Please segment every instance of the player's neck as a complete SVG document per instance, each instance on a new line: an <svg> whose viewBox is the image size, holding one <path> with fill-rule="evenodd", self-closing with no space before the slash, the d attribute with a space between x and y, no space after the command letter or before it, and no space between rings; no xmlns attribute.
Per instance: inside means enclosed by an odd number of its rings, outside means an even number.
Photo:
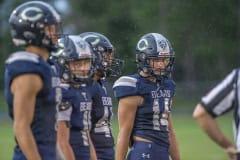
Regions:
<svg viewBox="0 0 240 160"><path fill-rule="evenodd" d="M44 60L47 60L49 57L49 51L47 49L31 45L29 46L27 46L25 50L32 53L36 54L42 57L43 57Z"/></svg>
<svg viewBox="0 0 240 160"><path fill-rule="evenodd" d="M97 81L101 79L102 77L106 77L106 76L105 72L101 73L103 72L97 71L94 75L94 80Z"/></svg>
<svg viewBox="0 0 240 160"><path fill-rule="evenodd" d="M143 77L149 80L149 81L156 82L156 78L148 74L143 72L142 70L139 74Z"/></svg>

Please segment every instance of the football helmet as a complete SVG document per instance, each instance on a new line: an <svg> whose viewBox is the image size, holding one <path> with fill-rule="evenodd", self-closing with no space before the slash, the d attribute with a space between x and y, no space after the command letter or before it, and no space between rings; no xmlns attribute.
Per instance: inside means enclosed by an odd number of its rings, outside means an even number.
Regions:
<svg viewBox="0 0 240 160"><path fill-rule="evenodd" d="M92 50L89 44L80 37L76 35L71 35L67 36L62 37L64 38L59 39L58 44L59 48L57 53L55 54L55 58L60 67L60 75L63 80L68 83L74 83L72 84L81 83L92 83L93 81L93 76L95 72L95 69L93 65L94 61L94 55ZM83 65L88 66L83 69L79 70L77 70L79 66L81 59L82 61L81 65ZM73 64L76 63L74 67L77 69L73 71L70 66Z"/></svg>
<svg viewBox="0 0 240 160"><path fill-rule="evenodd" d="M115 51L113 46L107 37L102 34L94 32L86 32L79 35L81 37L86 41L91 44L93 50L95 54L96 59L95 64L94 64L97 70L98 71L99 71L102 77L107 76L111 76L113 77L121 75L121 71L123 66L123 60L115 58L114 55L114 51Z"/></svg>
<svg viewBox="0 0 240 160"><path fill-rule="evenodd" d="M22 46L33 45L41 47L46 48L50 51L54 50L56 49L56 45L52 40L45 32L45 30L46 26L55 25L56 25L56 30L61 21L61 17L60 16L54 8L50 5L44 2L40 1L30 1L25 3L24 3L19 6L15 9L13 11L10 16L9 21L9 23L11 27L11 34L13 42L16 46ZM58 35L53 35L56 36Z"/></svg>
<svg viewBox="0 0 240 160"><path fill-rule="evenodd" d="M158 79L160 79L165 76L166 77L171 77L171 76L173 69L174 60L175 54L174 56L174 51L170 43L163 35L156 33L148 33L141 37L136 46L136 61L139 71L143 71L145 73ZM158 74L154 73L154 69L150 64L150 60L156 60L160 58L164 58L167 59L168 63L165 68L166 69L161 69L160 73Z"/></svg>

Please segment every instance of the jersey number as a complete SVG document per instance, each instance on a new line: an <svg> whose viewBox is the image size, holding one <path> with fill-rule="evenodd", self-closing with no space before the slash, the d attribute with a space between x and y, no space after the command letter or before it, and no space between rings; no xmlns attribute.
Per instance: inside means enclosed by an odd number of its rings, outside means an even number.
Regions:
<svg viewBox="0 0 240 160"><path fill-rule="evenodd" d="M168 115L170 110L169 109L169 98L164 98L164 110L161 114L160 110L159 99L155 98L157 99L154 99L153 106L153 129L156 130L160 130L160 126L168 126Z"/></svg>

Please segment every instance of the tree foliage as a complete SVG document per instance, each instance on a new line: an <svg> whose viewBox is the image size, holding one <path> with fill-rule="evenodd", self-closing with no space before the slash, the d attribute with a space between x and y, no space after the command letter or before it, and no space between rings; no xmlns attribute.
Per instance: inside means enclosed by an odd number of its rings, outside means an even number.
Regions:
<svg viewBox="0 0 240 160"><path fill-rule="evenodd" d="M239 38L240 34L239 11L240 9L238 0L233 1L215 0L184 0L180 1L176 0L166 1L168 0L152 1L132 0L124 2L103 0L99 1L71 0L72 1L65 1L69 3L69 9L68 14L63 14L63 25L65 33L70 34L79 34L88 31L93 31L102 33L108 37L115 46L117 55L125 60L124 74L130 74L136 71L136 67L134 62L135 56L135 45L142 35L151 32L157 32L161 33L167 37L173 45L176 55L174 75L175 80L180 81L198 81L215 80L221 78L233 68L239 65L238 59L240 58ZM9 53L13 51L13 46L10 39L9 28L6 27L8 17L14 7L22 1L8 1L9 5L6 13L1 12L1 26L7 28L0 35L1 59L0 69L3 74L4 60ZM7 0L1 0L1 6L6 5ZM53 0L49 3L55 4L58 2ZM2 77L0 80L3 82Z"/></svg>

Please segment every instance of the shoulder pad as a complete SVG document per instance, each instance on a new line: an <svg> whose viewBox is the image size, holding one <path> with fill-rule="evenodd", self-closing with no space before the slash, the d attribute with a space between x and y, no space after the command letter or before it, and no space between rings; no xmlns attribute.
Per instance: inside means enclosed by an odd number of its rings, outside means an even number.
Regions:
<svg viewBox="0 0 240 160"><path fill-rule="evenodd" d="M36 63L39 63L39 56L35 54L27 52L15 52L17 53L13 53L6 61L6 64L8 64L12 63L16 61L28 61Z"/></svg>
<svg viewBox="0 0 240 160"><path fill-rule="evenodd" d="M113 88L120 86L123 86L136 87L137 79L132 77L127 76L123 76L121 77L114 83Z"/></svg>
<svg viewBox="0 0 240 160"><path fill-rule="evenodd" d="M6 69L7 73L10 78L10 79L14 79L17 76L22 74L33 73L40 75L45 82L45 80L49 81L49 78L52 74L51 68L50 67L48 63L47 63L41 58L39 56L32 53L26 52L17 52L10 55L10 56L6 61Z"/></svg>
<svg viewBox="0 0 240 160"><path fill-rule="evenodd" d="M138 80L137 78L126 76L122 76L124 77L120 77L114 84L113 88L114 92L114 96L117 98L120 98L124 97L129 96L139 95L138 86L137 87Z"/></svg>

